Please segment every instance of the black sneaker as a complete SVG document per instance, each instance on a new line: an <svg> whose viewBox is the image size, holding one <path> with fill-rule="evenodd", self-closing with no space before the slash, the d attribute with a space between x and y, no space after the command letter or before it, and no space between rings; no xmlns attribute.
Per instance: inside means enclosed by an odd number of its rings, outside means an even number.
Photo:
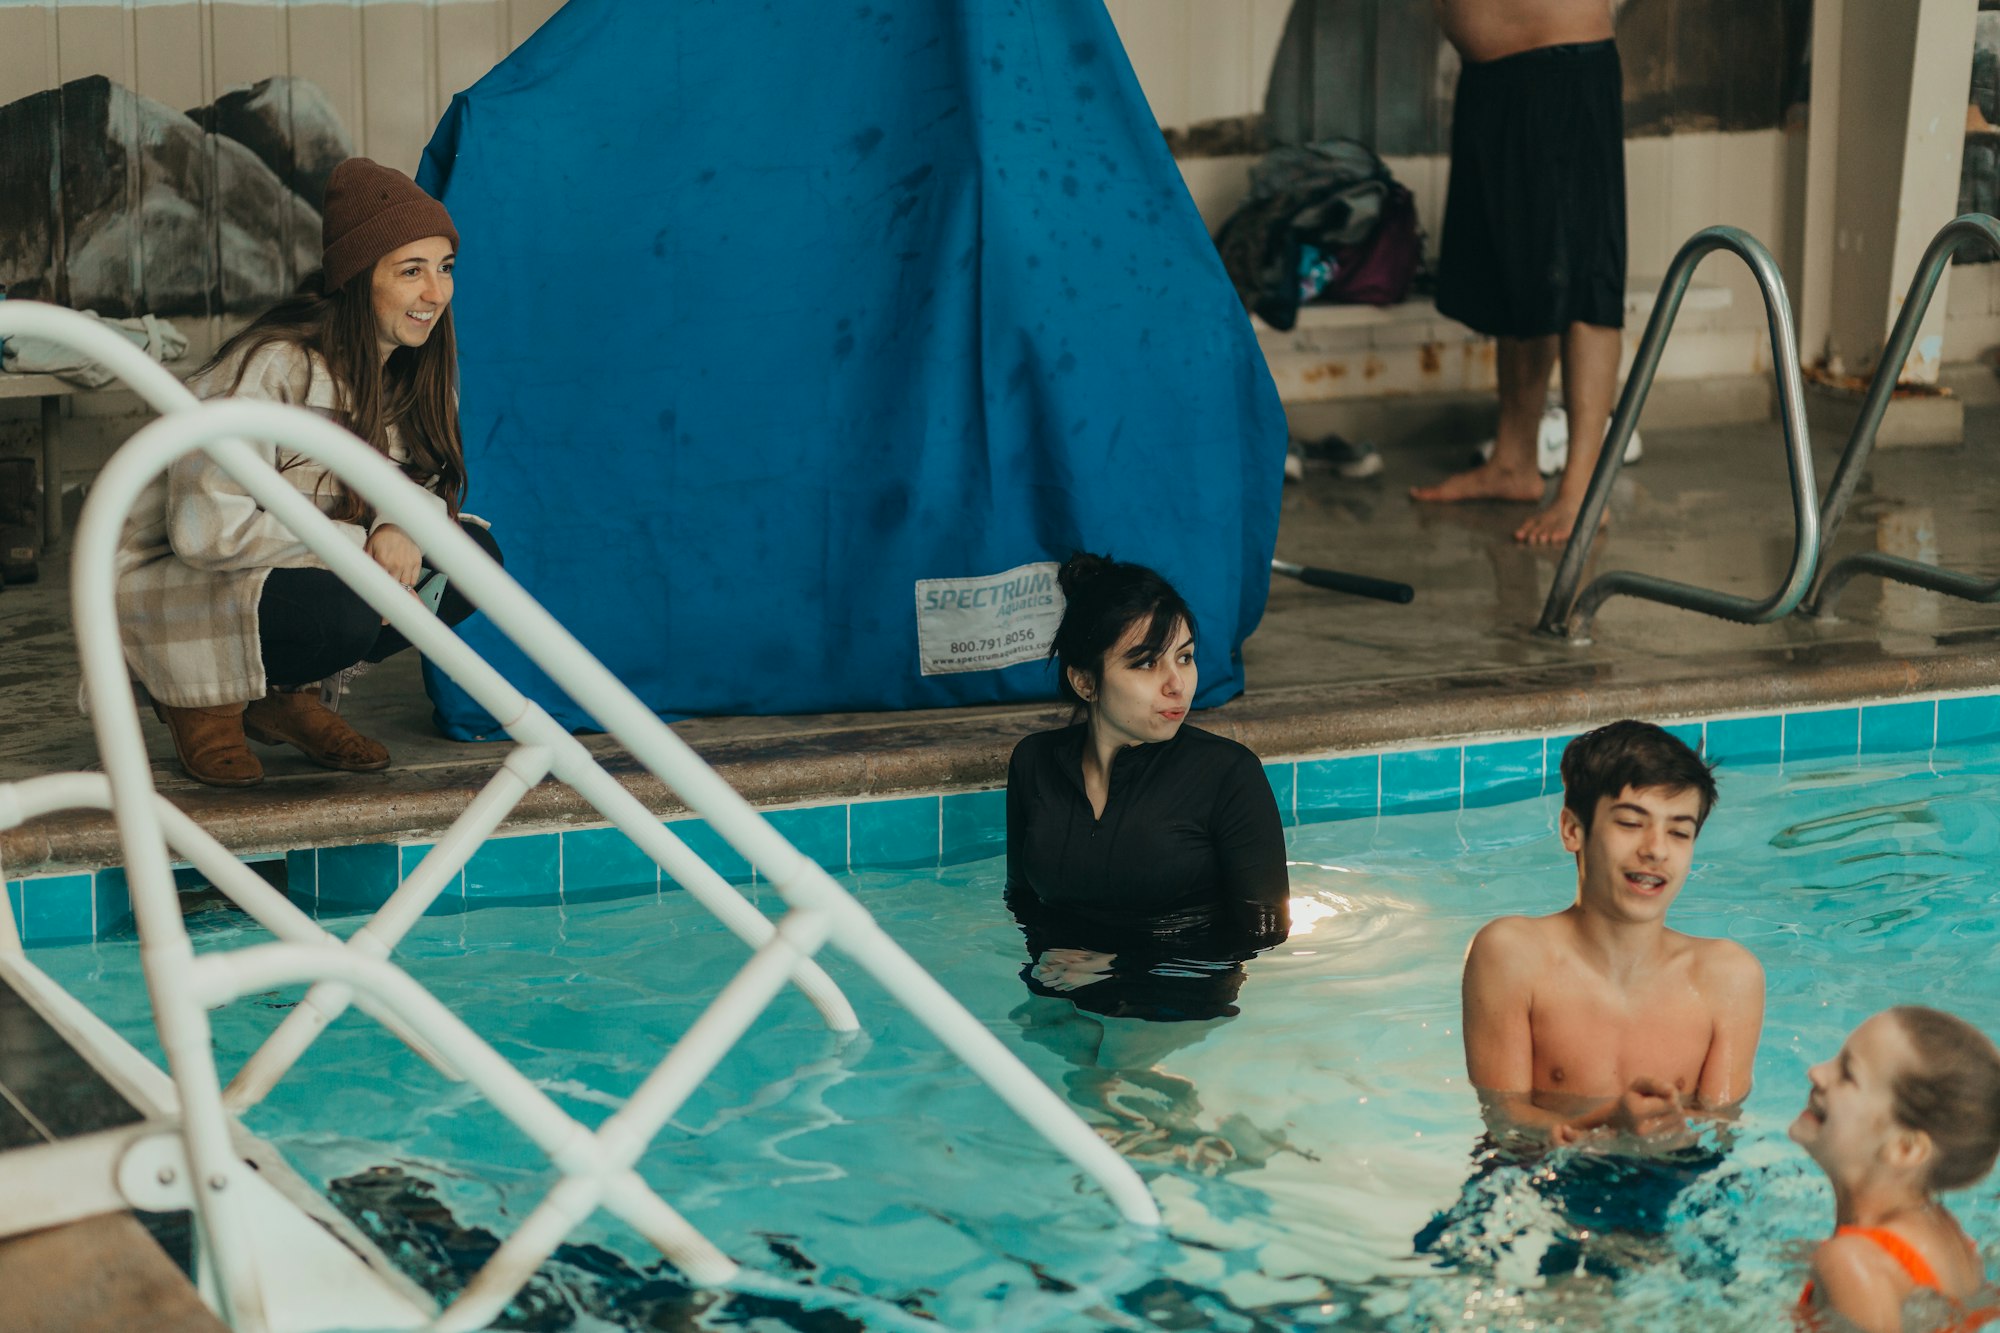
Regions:
<svg viewBox="0 0 2000 1333"><path fill-rule="evenodd" d="M1361 479L1375 476L1382 472L1384 465L1382 457L1373 445L1365 442L1352 442L1337 434L1328 434L1302 447L1305 453L1331 465L1338 475L1350 479Z"/></svg>

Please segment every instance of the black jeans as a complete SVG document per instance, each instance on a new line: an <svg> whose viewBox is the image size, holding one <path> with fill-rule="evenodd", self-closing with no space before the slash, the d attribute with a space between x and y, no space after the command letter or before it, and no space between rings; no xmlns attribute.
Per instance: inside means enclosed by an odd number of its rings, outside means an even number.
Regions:
<svg viewBox="0 0 2000 1333"><path fill-rule="evenodd" d="M281 568L270 571L259 601L260 649L266 676L272 688L290 688L318 681L363 661L378 663L410 645L396 628L382 624L380 615L330 570L319 568ZM475 608L448 580L437 613L448 626L462 622ZM461 529L498 562L502 553L488 529L475 523L461 522Z"/></svg>

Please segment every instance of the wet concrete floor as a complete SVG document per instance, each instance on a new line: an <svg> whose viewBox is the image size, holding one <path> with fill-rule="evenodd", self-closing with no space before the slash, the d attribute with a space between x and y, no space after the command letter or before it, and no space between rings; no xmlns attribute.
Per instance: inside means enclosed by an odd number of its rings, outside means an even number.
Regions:
<svg viewBox="0 0 2000 1333"><path fill-rule="evenodd" d="M1195 719L1276 758L1455 736L1567 728L1623 715L1677 716L2000 685L2000 610L1864 577L1851 585L1833 618L1748 627L1625 597L1608 602L1584 646L1534 632L1559 552L1518 547L1508 535L1527 510L1521 505L1418 506L1403 493L1465 461L1469 440L1389 449L1383 474L1357 482L1318 466L1285 491L1279 557L1406 581L1418 590L1412 605L1371 602L1275 578L1263 623L1243 648L1249 688L1241 698ZM268 782L245 792L202 789L178 774L163 727L144 718L158 785L239 852L436 834L501 761L501 747L445 741L434 734L412 654L362 678L346 709L359 727L389 744L397 763L384 775L329 775L288 752L264 751ZM1791 512L1779 429L1774 423L1645 433L1646 458L1620 476L1591 573L1628 568L1760 599L1778 587L1791 553ZM1014 740L1063 716L1055 707L1030 705L880 714L690 720L674 728L757 803L778 804L856 795L999 785ZM1877 452L1835 550L1877 549L1989 575L2000 571L2000 477L1983 456L2000 427L2000 408L1969 411L1967 445ZM89 722L78 714L64 560L50 559L40 583L0 593L0 781L97 765ZM0 861L10 876L58 865L112 864L120 858L103 816L70 813L0 835ZM568 790L546 782L516 812L519 826L596 821ZM677 810L673 796L603 737L589 744L657 812ZM1295 433L1314 439L1326 425L1308 405L1293 411ZM1838 446L1830 440L1817 449L1822 488Z"/></svg>

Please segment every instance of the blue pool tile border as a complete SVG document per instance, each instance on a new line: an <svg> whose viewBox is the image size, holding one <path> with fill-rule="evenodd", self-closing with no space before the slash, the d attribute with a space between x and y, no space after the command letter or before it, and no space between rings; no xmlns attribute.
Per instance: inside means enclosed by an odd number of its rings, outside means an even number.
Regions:
<svg viewBox="0 0 2000 1333"><path fill-rule="evenodd" d="M129 889L123 868L113 868L95 873L92 891L93 920L92 937L99 937L122 934L134 929L134 922Z"/></svg>
<svg viewBox="0 0 2000 1333"><path fill-rule="evenodd" d="M462 867L447 883L427 911L426 915L442 915L465 910L466 890L466 869ZM398 883L409 878L435 844L423 843L397 845L398 861Z"/></svg>
<svg viewBox="0 0 2000 1333"><path fill-rule="evenodd" d="M1281 814L1281 824L1287 828L1297 824L1297 764L1276 763L1263 765L1267 780L1271 786Z"/></svg>
<svg viewBox="0 0 2000 1333"><path fill-rule="evenodd" d="M2000 693L1965 697L1944 698L1936 701L1936 744L1951 744L2000 738Z"/></svg>
<svg viewBox="0 0 2000 1333"><path fill-rule="evenodd" d="M319 910L340 909L372 910L383 904L399 885L402 877L401 848L395 844L358 844L317 849L315 856L315 901Z"/></svg>
<svg viewBox="0 0 2000 1333"><path fill-rule="evenodd" d="M16 897L20 904L19 927L25 945L93 937L95 933L94 916L95 902L94 875L88 871L40 878L27 882L25 892L15 894L13 885L9 885L11 897Z"/></svg>
<svg viewBox="0 0 2000 1333"><path fill-rule="evenodd" d="M604 898L630 896L658 890L663 871L621 831L613 827L566 830L559 835L559 878L565 901L588 901Z"/></svg>
<svg viewBox="0 0 2000 1333"><path fill-rule="evenodd" d="M777 810L766 813L774 828L805 855L822 865L845 865L849 858L849 809L845 804Z"/></svg>
<svg viewBox="0 0 2000 1333"><path fill-rule="evenodd" d="M914 868L941 863L942 812L941 796L932 795L847 805L849 826L847 863L851 868Z"/></svg>
<svg viewBox="0 0 2000 1333"><path fill-rule="evenodd" d="M940 839L941 856L945 864L959 864L998 855L1005 851L1005 790L995 790L949 793L942 797ZM1281 800L1281 809L1289 809L1289 791Z"/></svg>
<svg viewBox="0 0 2000 1333"><path fill-rule="evenodd" d="M1386 752L1381 758L1379 810L1383 812L1410 813L1460 808L1463 797L1464 775L1463 747Z"/></svg>
<svg viewBox="0 0 2000 1333"><path fill-rule="evenodd" d="M1300 824L1354 816L1364 810L1373 816L1381 800L1381 755L1366 754L1303 760L1295 764L1293 813ZM1266 765L1267 774L1276 766Z"/></svg>
<svg viewBox="0 0 2000 1333"><path fill-rule="evenodd" d="M1709 723L1704 730L1704 753L1712 762L1741 764L1778 761L1782 759L1786 719L1781 715L1759 717L1718 719Z"/></svg>
<svg viewBox="0 0 2000 1333"><path fill-rule="evenodd" d="M1913 702L1872 706L1862 710L1860 732L1860 751L1865 754L1877 754L1924 751L1934 748L1937 742L1939 709L1937 702Z"/></svg>
<svg viewBox="0 0 2000 1333"><path fill-rule="evenodd" d="M1859 754L1861 715L1860 708L1838 708L1784 715L1780 753L1783 758L1815 758L1839 755Z"/></svg>
<svg viewBox="0 0 2000 1333"><path fill-rule="evenodd" d="M731 883L748 883L751 878L749 862L701 819L690 818L667 822L666 827L693 852ZM662 887L675 884L670 878L663 877Z"/></svg>
<svg viewBox="0 0 2000 1333"><path fill-rule="evenodd" d="M1476 738L1460 744L1405 747L1273 761L1262 765L1286 827L1396 813L1484 808L1559 792L1562 748L1579 732L1561 732L1544 737ZM1900 753L1921 754L1940 746L2000 739L2000 692L1669 722L1667 728L1728 771L1732 766ZM780 833L830 872L956 865L1000 855L1005 850L1005 794L998 789L772 808L763 812ZM503 903L576 903L672 891L680 887L615 827L595 826L496 837L482 847L440 895L430 914L457 913ZM15 928L27 945L70 943L131 932L133 915L124 870L116 867L10 879L5 885ZM301 849L284 855L287 894L316 916L352 915L378 907L415 870L432 843L404 842ZM732 884L753 885L757 879L747 861L702 820L683 816L664 824Z"/></svg>
<svg viewBox="0 0 2000 1333"><path fill-rule="evenodd" d="M469 909L476 904L558 901L561 897L562 840L560 834L522 834L489 839L472 855L461 872L464 905Z"/></svg>
<svg viewBox="0 0 2000 1333"><path fill-rule="evenodd" d="M1465 807L1472 808L1503 804L1542 795L1548 746L1544 740L1534 739L1470 744L1463 747L1462 800Z"/></svg>

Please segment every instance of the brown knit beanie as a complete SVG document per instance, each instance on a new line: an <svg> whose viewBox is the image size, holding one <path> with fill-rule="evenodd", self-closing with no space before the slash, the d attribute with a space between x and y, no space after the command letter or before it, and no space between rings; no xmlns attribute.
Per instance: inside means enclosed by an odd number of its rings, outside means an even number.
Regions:
<svg viewBox="0 0 2000 1333"><path fill-rule="evenodd" d="M448 237L455 250L460 240L447 210L400 171L357 156L341 162L329 176L323 208L323 261L324 289L330 294L401 245L435 236Z"/></svg>

